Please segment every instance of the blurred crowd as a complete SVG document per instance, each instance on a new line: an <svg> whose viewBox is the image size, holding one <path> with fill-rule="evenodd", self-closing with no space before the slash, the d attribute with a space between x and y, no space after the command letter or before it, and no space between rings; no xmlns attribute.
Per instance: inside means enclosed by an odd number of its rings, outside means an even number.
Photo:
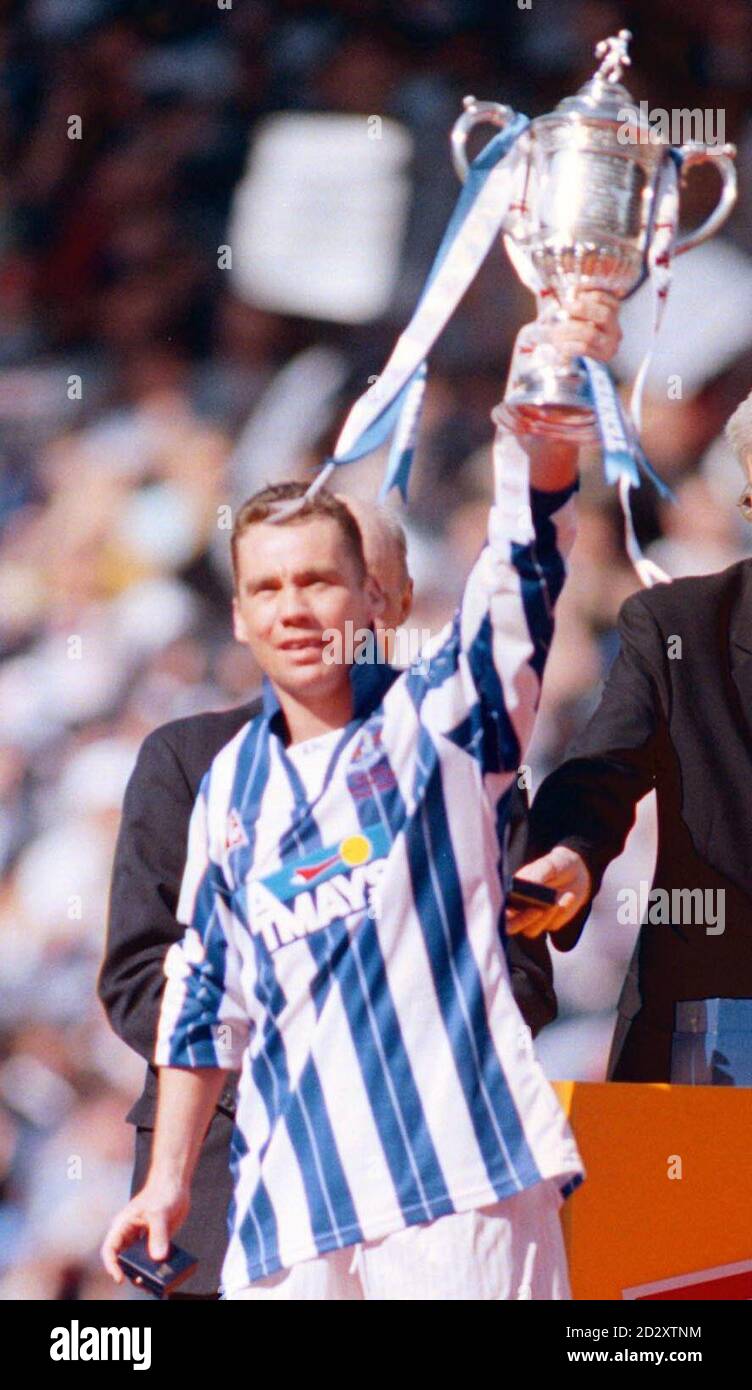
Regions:
<svg viewBox="0 0 752 1390"><path fill-rule="evenodd" d="M249 655L231 640L227 512L273 476L309 476L330 447L346 406L380 368L412 308L456 196L446 137L465 93L508 102L532 116L550 108L592 74L594 42L626 24L635 32L629 90L654 105L723 109L726 135L739 145L740 202L721 239L676 264L676 288L645 408L643 443L680 505L641 488L634 510L645 551L674 575L713 571L752 553L752 536L733 505L743 480L720 435L725 418L752 386L752 7L744 0L709 6L702 0L534 0L531 9L481 0L34 0L0 5L2 197L0 237L0 1297L111 1298L95 1254L107 1220L128 1190L132 1135L121 1119L140 1086L144 1066L111 1032L95 999L119 806L140 742L155 725L181 715L245 702L258 686ZM279 313L248 299L218 261L236 188L261 121L282 112L388 116L411 137L410 202L390 304L376 321L350 324ZM511 343L533 304L495 249L435 351L407 521L417 592L414 625L435 630L450 613L483 537L489 497L489 412L502 394ZM615 615L637 582L624 554L620 514L593 458L584 473L579 536L560 615L532 757L534 786L556 764L592 708L616 648ZM539 1052L551 1076L602 1078L614 1007L634 935L615 923L614 893L652 872L655 826L646 801L622 859L610 870L583 945L556 963L561 1018L540 1037ZM693 224L708 214L718 187L702 170L683 191L683 220ZM648 336L649 309L636 305L620 366L628 382ZM342 486L372 497L384 459L351 469ZM680 373L684 390L668 394L667 373ZM298 274L306 276L305 239L298 248Z"/></svg>

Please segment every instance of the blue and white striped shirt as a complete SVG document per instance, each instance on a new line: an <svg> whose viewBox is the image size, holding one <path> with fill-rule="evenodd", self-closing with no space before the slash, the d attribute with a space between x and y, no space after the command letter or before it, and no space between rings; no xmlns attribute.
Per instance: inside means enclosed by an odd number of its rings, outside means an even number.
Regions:
<svg viewBox="0 0 752 1390"><path fill-rule="evenodd" d="M280 710L268 686L263 714L246 725L215 758L194 807L178 915L188 930L168 955L155 1063L164 1066L241 1068L232 1159L234 1190L223 1284L227 1291L320 1254L449 1214L493 1203L546 1178L575 1186L583 1169L567 1121L538 1063L512 995L503 942L503 893L498 850L511 787L531 733L574 525L574 487L555 494L529 490L526 458L512 436L495 446L496 494L486 545L467 582L459 611L413 666L402 672L385 665L352 666L354 716L336 740L319 792L311 801L284 742Z"/></svg>

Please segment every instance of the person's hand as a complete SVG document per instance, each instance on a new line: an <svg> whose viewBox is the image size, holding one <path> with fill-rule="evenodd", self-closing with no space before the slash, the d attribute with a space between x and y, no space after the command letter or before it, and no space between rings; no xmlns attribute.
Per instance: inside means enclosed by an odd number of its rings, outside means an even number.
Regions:
<svg viewBox="0 0 752 1390"><path fill-rule="evenodd" d="M603 290L580 290L567 306L560 305L553 299L543 300L536 324L541 341L550 342L564 360L579 356L589 356L606 364L615 356L623 336L617 319L621 300Z"/></svg>
<svg viewBox="0 0 752 1390"><path fill-rule="evenodd" d="M557 894L557 902L549 906L532 906L523 908L506 907L506 930L509 935L519 934L533 938L545 932L555 932L566 926L587 903L591 895L590 873L582 857L575 851L559 844L542 857L527 864L518 870L518 877L553 888Z"/></svg>
<svg viewBox="0 0 752 1390"><path fill-rule="evenodd" d="M563 373L566 378L575 371L572 360L585 355L606 364L615 356L622 336L618 321L620 302L614 295L599 289L582 289L564 306L547 290L538 297L538 318L523 327L517 335L506 385L505 402L525 387L528 374L549 371ZM576 472L579 452L578 433L571 437L568 432L574 427L577 433L583 429L583 409L562 404L536 405L529 402L515 407L511 428L520 441L535 440L538 435L547 435L544 452L549 471L557 445L561 455L560 468L564 486ZM537 486L557 488L559 483L533 483Z"/></svg>
<svg viewBox="0 0 752 1390"><path fill-rule="evenodd" d="M563 364L575 357L595 357L595 361L611 361L621 341L619 322L620 300L603 289L581 289L565 307L551 295L538 299L538 317L518 331L510 371L510 385L524 371L534 352L537 362L545 357Z"/></svg>
<svg viewBox="0 0 752 1390"><path fill-rule="evenodd" d="M187 1217L190 1205L189 1193L185 1188L163 1184L148 1179L146 1184L114 1218L101 1248L101 1257L105 1268L116 1284L121 1284L125 1277L117 1262L117 1255L146 1232L148 1237L148 1253L153 1260L161 1260L167 1257L172 1236L180 1227Z"/></svg>

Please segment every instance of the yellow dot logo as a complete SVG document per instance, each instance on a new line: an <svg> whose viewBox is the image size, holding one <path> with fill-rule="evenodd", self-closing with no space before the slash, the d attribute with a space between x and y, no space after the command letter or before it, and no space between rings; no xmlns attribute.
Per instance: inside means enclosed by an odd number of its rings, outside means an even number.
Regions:
<svg viewBox="0 0 752 1390"><path fill-rule="evenodd" d="M370 859L372 847L371 842L365 835L357 834L345 838L340 845L340 856L344 863L350 867L357 866L366 863Z"/></svg>

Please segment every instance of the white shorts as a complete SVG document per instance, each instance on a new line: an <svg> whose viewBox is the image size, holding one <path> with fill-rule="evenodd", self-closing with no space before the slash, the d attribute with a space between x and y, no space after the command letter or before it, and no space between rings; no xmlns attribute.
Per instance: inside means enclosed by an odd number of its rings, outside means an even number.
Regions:
<svg viewBox="0 0 752 1390"><path fill-rule="evenodd" d="M224 1295L229 1300L394 1300L417 1301L452 1300L567 1300L571 1298L566 1257L559 1215L561 1200L556 1183L544 1181L494 1205L444 1217L433 1222L408 1227L378 1241L352 1246L296 1265Z"/></svg>

